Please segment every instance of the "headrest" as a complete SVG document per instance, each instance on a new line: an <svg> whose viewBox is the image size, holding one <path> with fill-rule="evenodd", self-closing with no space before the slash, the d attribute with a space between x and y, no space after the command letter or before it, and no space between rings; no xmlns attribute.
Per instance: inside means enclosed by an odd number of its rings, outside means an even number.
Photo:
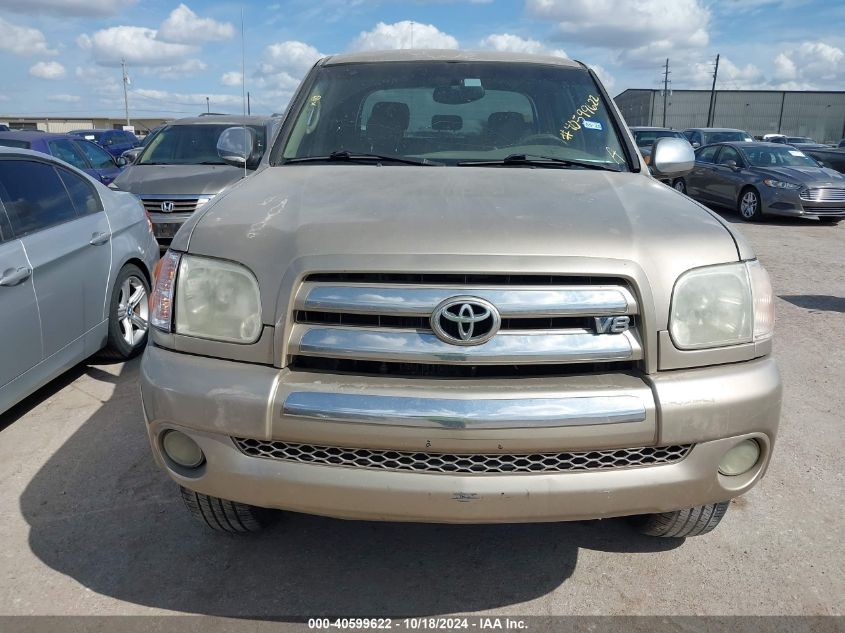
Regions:
<svg viewBox="0 0 845 633"><path fill-rule="evenodd" d="M394 128L404 131L408 128L410 120L410 112L407 104L400 102L385 102L378 102L374 105L368 121L367 126L373 125L377 125Z"/></svg>

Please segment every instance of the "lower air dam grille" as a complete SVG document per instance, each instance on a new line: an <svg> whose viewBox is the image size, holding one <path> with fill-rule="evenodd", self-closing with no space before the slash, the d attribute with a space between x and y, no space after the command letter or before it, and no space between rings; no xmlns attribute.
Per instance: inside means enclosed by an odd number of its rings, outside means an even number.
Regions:
<svg viewBox="0 0 845 633"><path fill-rule="evenodd" d="M251 456L293 462L383 470L435 473L486 474L521 473L553 473L579 471L604 470L675 463L682 460L691 451L692 445L682 445L600 450L581 452L524 454L457 454L345 448L239 438L233 438L236 445L244 454Z"/></svg>

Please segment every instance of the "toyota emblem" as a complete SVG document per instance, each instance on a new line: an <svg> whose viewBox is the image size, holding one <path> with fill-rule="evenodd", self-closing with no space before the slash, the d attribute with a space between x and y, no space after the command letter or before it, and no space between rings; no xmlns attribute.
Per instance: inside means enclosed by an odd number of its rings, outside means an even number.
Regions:
<svg viewBox="0 0 845 633"><path fill-rule="evenodd" d="M457 345L480 345L490 340L499 330L501 323L501 318L497 309L488 301L475 297L453 297L441 302L434 310L430 319L432 329L438 338L447 343Z"/></svg>

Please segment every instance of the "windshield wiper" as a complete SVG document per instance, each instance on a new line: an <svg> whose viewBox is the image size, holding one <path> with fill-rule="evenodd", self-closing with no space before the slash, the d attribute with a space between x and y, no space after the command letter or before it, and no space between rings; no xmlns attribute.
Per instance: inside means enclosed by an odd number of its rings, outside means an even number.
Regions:
<svg viewBox="0 0 845 633"><path fill-rule="evenodd" d="M327 156L312 156L286 159L285 163L313 162L351 162L362 161L360 162L382 161L413 165L430 166L442 166L444 164L426 159L416 159L400 156L393 156L368 153L351 152L347 150L339 150L331 153Z"/></svg>
<svg viewBox="0 0 845 633"><path fill-rule="evenodd" d="M620 168L612 167L606 164L569 159L527 154L511 154L503 159L497 160L469 161L458 162L457 166L518 166L541 167L564 168L574 167L619 172Z"/></svg>

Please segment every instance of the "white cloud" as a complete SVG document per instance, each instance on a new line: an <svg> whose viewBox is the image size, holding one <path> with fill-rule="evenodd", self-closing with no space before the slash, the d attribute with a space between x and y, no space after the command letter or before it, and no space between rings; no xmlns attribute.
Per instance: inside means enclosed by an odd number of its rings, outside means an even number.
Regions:
<svg viewBox="0 0 845 633"><path fill-rule="evenodd" d="M0 17L0 50L26 56L35 55L55 55L57 51L48 47L44 34L39 29L16 25Z"/></svg>
<svg viewBox="0 0 845 633"><path fill-rule="evenodd" d="M28 14L39 13L66 16L84 16L101 17L115 14L122 8L135 4L136 0L0 0L0 8L7 9L11 11Z"/></svg>
<svg viewBox="0 0 845 633"><path fill-rule="evenodd" d="M547 46L538 40L527 38L523 38L519 36L507 33L492 34L481 40L481 47L501 51L535 54L552 55L560 57L569 57L563 49L553 49Z"/></svg>
<svg viewBox="0 0 845 633"><path fill-rule="evenodd" d="M596 64L594 64L589 67L594 71L601 81L608 93L612 93L614 87L616 82L614 76L603 67Z"/></svg>
<svg viewBox="0 0 845 633"><path fill-rule="evenodd" d="M781 52L774 60L774 79L784 84L777 86L786 89L808 89L825 87L830 89L832 84L841 84L845 79L845 51L839 48L820 41L805 42L797 46L789 48Z"/></svg>
<svg viewBox="0 0 845 633"><path fill-rule="evenodd" d="M185 62L168 66L144 67L142 72L146 75L151 75L159 78L168 79L177 79L187 77L203 71L207 68L207 64L199 59L188 59Z"/></svg>
<svg viewBox="0 0 845 633"><path fill-rule="evenodd" d="M157 39L169 42L189 44L194 44L211 41L228 39L232 38L235 32L234 26L227 22L219 22L210 18L201 18L185 4L181 4L172 11L168 17L162 24L157 34Z"/></svg>
<svg viewBox="0 0 845 633"><path fill-rule="evenodd" d="M76 103L81 101L81 97L76 95L64 94L54 94L47 97L48 101L63 103Z"/></svg>
<svg viewBox="0 0 845 633"><path fill-rule="evenodd" d="M55 80L64 77L66 73L65 67L58 62L54 61L46 62L42 61L33 65L29 70L29 74L34 77L49 80Z"/></svg>
<svg viewBox="0 0 845 633"><path fill-rule="evenodd" d="M380 22L370 31L361 32L351 45L354 50L378 50L411 48L434 49L458 49L458 42L456 38L439 30L433 25L414 22L405 20L391 24Z"/></svg>
<svg viewBox="0 0 845 633"><path fill-rule="evenodd" d="M622 8L617 0L526 0L526 8L533 17L556 23L556 36L566 42L577 42L588 46L609 49L620 55L620 62L630 65L653 64L655 59L662 57L682 58L691 51L699 51L709 43L710 10L699 0L629 0Z"/></svg>
<svg viewBox="0 0 845 633"><path fill-rule="evenodd" d="M239 86L242 84L243 76L240 71L232 71L224 73L221 77L220 84L227 86Z"/></svg>
<svg viewBox="0 0 845 633"><path fill-rule="evenodd" d="M323 56L316 48L300 41L284 41L268 45L265 50L262 62L259 67L260 73L265 75L274 74L282 72L301 77L312 67L315 62Z"/></svg>
<svg viewBox="0 0 845 633"><path fill-rule="evenodd" d="M182 62L186 57L195 53L197 48L189 45L167 42L157 39L157 30L133 26L116 26L97 31L92 35L82 34L77 39L78 45L84 50L88 50L97 63L103 65L119 65L121 58L125 58L128 65L147 66L171 66Z"/></svg>
<svg viewBox="0 0 845 633"><path fill-rule="evenodd" d="M206 97L208 97L212 108L242 107L242 97L237 95L195 93L184 93L147 89L136 89L131 92L130 101L139 97L143 100L154 102L161 107L168 105L186 105L206 108Z"/></svg>
<svg viewBox="0 0 845 633"><path fill-rule="evenodd" d="M763 72L756 66L750 63L743 66L738 66L727 57L722 56L720 60L717 82L717 89L751 89L763 87L765 80ZM697 63L692 66L690 75L693 86L700 88L709 88L712 81L713 65L709 63Z"/></svg>

